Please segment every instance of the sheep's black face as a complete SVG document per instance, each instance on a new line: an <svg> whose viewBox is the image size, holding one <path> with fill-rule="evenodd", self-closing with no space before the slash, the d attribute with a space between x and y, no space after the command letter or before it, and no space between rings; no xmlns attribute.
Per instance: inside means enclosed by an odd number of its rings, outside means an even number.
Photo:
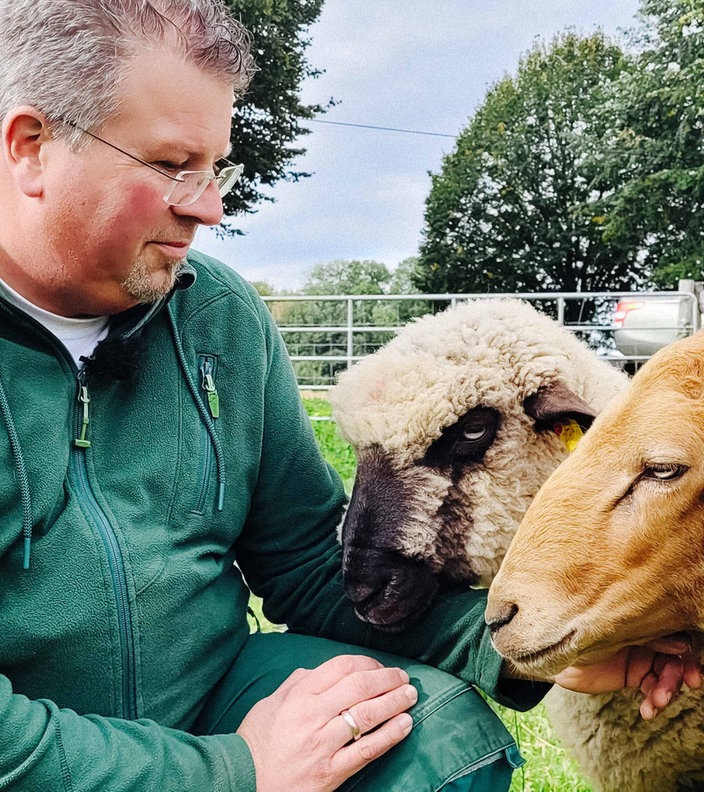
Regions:
<svg viewBox="0 0 704 792"><path fill-rule="evenodd" d="M402 555L398 548L398 530L408 519L408 505L414 493L404 492L408 485L398 478L389 457L382 449L375 447L365 452L357 477L342 531L343 553L343 574L346 595L354 603L356 613L360 619L386 631L400 631L417 619L426 610L438 588L438 582L432 570L421 562Z"/></svg>
<svg viewBox="0 0 704 792"><path fill-rule="evenodd" d="M546 449L525 481L514 481L514 467L503 465L509 455L533 454L533 432L555 431L554 426L571 417L585 430L595 415L590 407L559 380L551 381L505 412L488 405L475 405L440 432L423 452L416 447L408 455L377 445L358 448L357 479L342 531L344 588L361 619L387 631L401 631L426 611L440 587L489 585L526 508L540 483L556 467L561 454ZM496 449L496 440L508 437L511 442ZM521 413L536 420L532 429Z"/></svg>
<svg viewBox="0 0 704 792"><path fill-rule="evenodd" d="M366 448L359 454L357 477L342 531L343 555L343 574L346 595L353 603L360 619L387 631L401 631L420 617L429 606L439 587L462 581L469 585L477 581L460 540L464 534L459 531L456 548L448 536L438 542L447 522L458 523L463 517L454 513L453 488L468 469L480 464L496 438L500 423L499 413L495 409L479 406L470 410L452 425L447 427L416 464L395 466L392 454L377 445Z"/></svg>

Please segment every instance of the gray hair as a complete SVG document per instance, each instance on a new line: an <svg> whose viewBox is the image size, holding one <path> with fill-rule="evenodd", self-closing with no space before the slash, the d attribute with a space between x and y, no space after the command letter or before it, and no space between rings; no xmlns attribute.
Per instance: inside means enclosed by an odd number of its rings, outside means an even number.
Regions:
<svg viewBox="0 0 704 792"><path fill-rule="evenodd" d="M250 36L243 26L232 17L222 0L0 0L0 117L4 117L11 108L23 104L34 106L51 121L62 119L88 129L99 127L119 107L119 89L130 56L142 47L167 45L181 51L189 62L232 85L237 96L245 92L255 68L250 51ZM60 123L54 133L76 143L80 132Z"/></svg>

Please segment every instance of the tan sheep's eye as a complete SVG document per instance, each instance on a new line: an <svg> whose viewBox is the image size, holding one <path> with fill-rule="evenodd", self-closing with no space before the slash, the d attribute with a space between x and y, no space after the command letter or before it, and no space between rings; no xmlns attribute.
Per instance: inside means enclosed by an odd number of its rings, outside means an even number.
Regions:
<svg viewBox="0 0 704 792"><path fill-rule="evenodd" d="M659 481L667 481L674 480L682 476L687 469L686 466L680 465L673 463L667 463L665 464L654 464L648 467L644 470L643 477Z"/></svg>

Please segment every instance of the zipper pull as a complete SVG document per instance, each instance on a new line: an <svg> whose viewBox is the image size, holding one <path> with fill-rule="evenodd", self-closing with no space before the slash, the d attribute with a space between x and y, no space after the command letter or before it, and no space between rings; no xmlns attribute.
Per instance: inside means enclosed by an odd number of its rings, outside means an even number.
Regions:
<svg viewBox="0 0 704 792"><path fill-rule="evenodd" d="M219 396L215 384L213 376L213 364L211 358L205 358L202 363L200 368L201 374L201 387L206 393L209 409L211 416L215 419L219 418L220 411L219 400Z"/></svg>
<svg viewBox="0 0 704 792"><path fill-rule="evenodd" d="M89 405L90 399L87 386L79 382L79 386L78 401L82 403L83 408L80 436L74 440L74 446L80 448L88 448L92 445L86 437L88 424L89 424Z"/></svg>

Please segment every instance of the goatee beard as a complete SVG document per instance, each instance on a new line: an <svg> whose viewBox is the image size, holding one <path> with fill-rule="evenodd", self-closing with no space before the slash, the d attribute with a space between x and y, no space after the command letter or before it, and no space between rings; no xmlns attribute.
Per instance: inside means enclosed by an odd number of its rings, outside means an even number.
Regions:
<svg viewBox="0 0 704 792"><path fill-rule="evenodd" d="M128 295L138 302L143 304L155 302L170 293L174 286L178 275L185 265L185 258L177 259L165 259L163 268L155 272L150 270L143 258L139 257L135 262L121 286Z"/></svg>

